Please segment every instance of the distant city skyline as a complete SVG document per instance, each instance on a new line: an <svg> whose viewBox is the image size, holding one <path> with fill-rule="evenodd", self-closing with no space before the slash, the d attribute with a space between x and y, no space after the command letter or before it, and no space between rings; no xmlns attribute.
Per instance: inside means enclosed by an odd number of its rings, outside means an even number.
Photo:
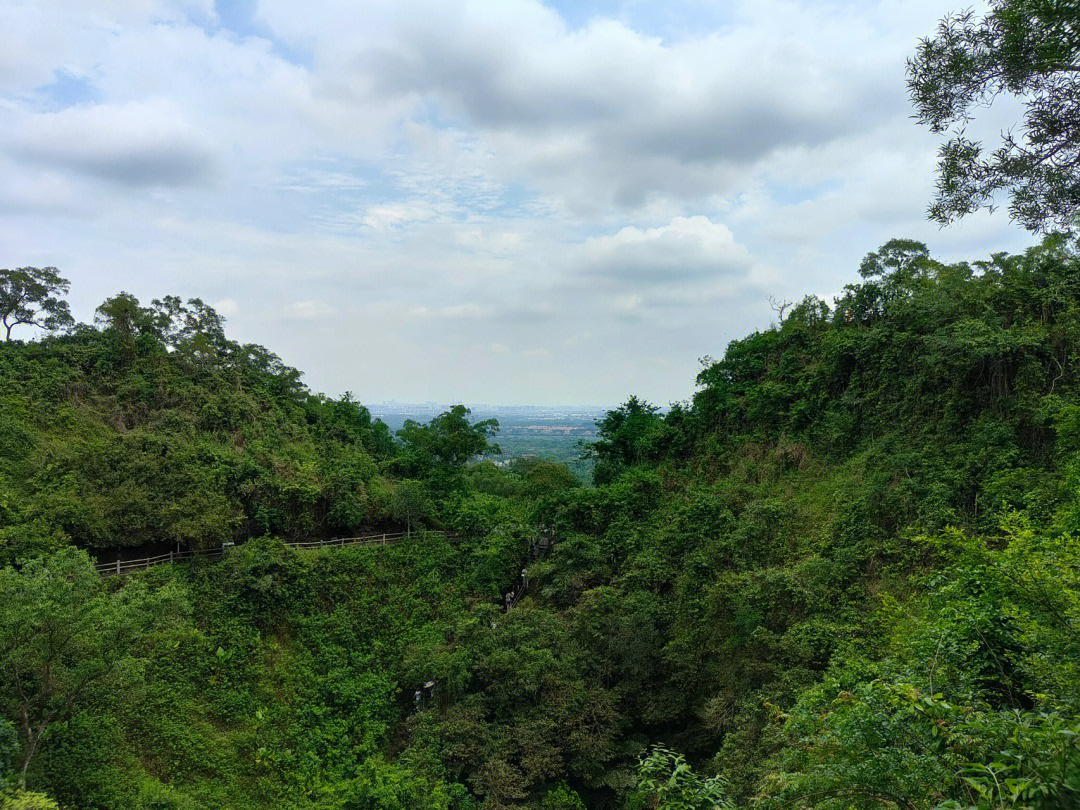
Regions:
<svg viewBox="0 0 1080 810"><path fill-rule="evenodd" d="M448 401L404 402L392 400L363 404L373 416L388 415L437 415L457 405L463 405L469 409L473 417L502 414L526 416L566 418L574 416L589 417L600 416L619 405L604 406L577 404L551 405L472 403L457 401Z"/></svg>

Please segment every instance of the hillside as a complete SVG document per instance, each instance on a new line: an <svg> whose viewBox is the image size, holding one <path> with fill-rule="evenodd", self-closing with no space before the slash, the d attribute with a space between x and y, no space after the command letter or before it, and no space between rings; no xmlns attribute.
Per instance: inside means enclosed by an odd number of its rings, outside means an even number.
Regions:
<svg viewBox="0 0 1080 810"><path fill-rule="evenodd" d="M1023 254L958 265L936 263L918 243L895 240L869 256L836 302L805 298L775 327L730 343L722 359L703 365L694 398L665 412L634 398L599 422L591 488L559 465L536 461L506 469L475 461L498 429L460 409L393 434L355 401L315 396L267 350L228 341L219 317L201 303L166 299L147 307L124 295L103 304L98 324L35 342L0 344L0 558L0 667L0 748L16 781L71 808L628 808L796 807L847 808L1073 807L1080 801L1080 544L1075 540L1080 513L1080 257L1075 244L1054 236ZM158 567L124 579L98 579L87 553L158 541L203 548L236 541L221 561ZM397 547L290 551L280 540L409 525L418 530ZM505 591L521 588L523 567L528 590L512 610L502 609Z"/></svg>
<svg viewBox="0 0 1080 810"><path fill-rule="evenodd" d="M201 547L268 533L284 536L352 532L383 520L386 495L380 488L378 464L389 456L392 439L388 430L348 397L336 402L308 393L296 372L260 346L238 344L225 338L220 317L196 300L187 305L168 298L147 308L121 294L99 309L100 330L82 326L69 336L28 343L7 343L0 357L5 406L0 416L1 453L12 462L0 474L0 501L15 513L7 518L6 554L63 542L96 549L161 541Z"/></svg>

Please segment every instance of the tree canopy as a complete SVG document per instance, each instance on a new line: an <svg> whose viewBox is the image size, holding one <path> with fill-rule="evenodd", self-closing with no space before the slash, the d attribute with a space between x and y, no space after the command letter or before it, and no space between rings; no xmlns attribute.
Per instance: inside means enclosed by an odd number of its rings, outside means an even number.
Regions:
<svg viewBox="0 0 1080 810"><path fill-rule="evenodd" d="M415 472L428 473L438 466L454 468L485 454L499 454L500 448L488 440L498 431L498 420L492 419L475 422L469 421L470 410L463 405L457 405L424 425L408 419L397 434L403 445L403 463Z"/></svg>
<svg viewBox="0 0 1080 810"><path fill-rule="evenodd" d="M1080 201L1080 7L1071 0L992 0L986 13L967 10L944 17L935 35L924 39L908 63L908 84L919 122L950 136L941 148L936 193L930 209L931 218L946 224L980 209L993 206L1000 194L1008 194L1010 216L1032 232L1076 228ZM993 149L967 136L967 124L983 109L1001 97L1012 97L1024 105L1023 119L1016 129L1008 130Z"/></svg>
<svg viewBox="0 0 1080 810"><path fill-rule="evenodd" d="M47 331L57 331L73 325L74 321L70 313L69 306L62 296L66 295L69 289L69 281L61 276L55 267L38 268L32 267L12 269L0 269L0 321L5 331L5 340L10 340L12 331L17 325L36 326Z"/></svg>

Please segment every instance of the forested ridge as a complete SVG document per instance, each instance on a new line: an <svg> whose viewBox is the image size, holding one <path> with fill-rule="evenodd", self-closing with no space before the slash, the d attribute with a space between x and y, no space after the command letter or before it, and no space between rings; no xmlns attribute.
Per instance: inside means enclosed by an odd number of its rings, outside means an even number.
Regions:
<svg viewBox="0 0 1080 810"><path fill-rule="evenodd" d="M463 408L392 434L353 399L316 396L270 351L229 341L221 318L202 302L165 298L146 306L123 293L101 305L96 322L37 340L0 343L0 717L5 806L85 808L845 808L1075 807L1080 800L1080 542L1080 254L1073 240L1054 235L1024 253L943 265L917 243L898 239L868 256L834 302L807 297L771 328L732 342L721 359L704 361L693 400L662 410L633 398L600 421L593 486L583 486L562 466L532 460L503 469L488 462L498 425L472 422ZM91 555L157 541L204 548L236 543L221 560L165 565L125 578L99 578ZM291 551L283 541L401 528L413 533L395 547ZM513 610L504 610L504 594L528 584Z"/></svg>

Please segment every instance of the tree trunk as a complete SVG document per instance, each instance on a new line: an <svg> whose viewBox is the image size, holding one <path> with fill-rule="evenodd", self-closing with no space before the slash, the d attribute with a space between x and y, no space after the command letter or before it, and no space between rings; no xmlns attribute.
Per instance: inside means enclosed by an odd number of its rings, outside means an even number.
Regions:
<svg viewBox="0 0 1080 810"><path fill-rule="evenodd" d="M36 751L37 746L42 736L45 725L35 735L29 725L26 730L27 744L26 750L23 754L21 759L19 775L19 787L25 790L26 782L26 776L29 765Z"/></svg>

